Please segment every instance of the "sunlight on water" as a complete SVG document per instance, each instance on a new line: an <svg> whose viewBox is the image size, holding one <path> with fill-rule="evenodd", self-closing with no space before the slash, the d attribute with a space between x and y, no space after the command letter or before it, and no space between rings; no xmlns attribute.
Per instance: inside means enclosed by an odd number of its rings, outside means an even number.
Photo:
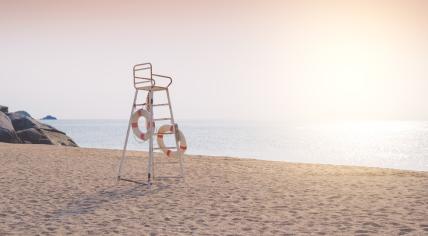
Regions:
<svg viewBox="0 0 428 236"><path fill-rule="evenodd" d="M341 123L295 125L264 123L204 121L179 121L180 128L184 132L189 146L187 153L192 154L245 157L267 160L312 163L367 166L428 171L428 122L404 121L345 122ZM44 121L64 131L70 136L82 147L122 149L124 144L127 121L123 120L59 120L57 121ZM130 138L129 149L136 150L147 150L147 143L139 143L131 134Z"/></svg>

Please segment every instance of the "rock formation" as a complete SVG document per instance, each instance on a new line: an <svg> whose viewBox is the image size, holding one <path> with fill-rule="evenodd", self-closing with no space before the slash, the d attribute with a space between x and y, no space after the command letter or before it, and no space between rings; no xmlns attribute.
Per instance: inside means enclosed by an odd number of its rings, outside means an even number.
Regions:
<svg viewBox="0 0 428 236"><path fill-rule="evenodd" d="M0 105L0 112L7 113L8 113L8 107Z"/></svg>
<svg viewBox="0 0 428 236"><path fill-rule="evenodd" d="M24 111L19 111L15 112L9 113L0 112L0 142L17 143L45 144L71 146L77 147L77 144L69 137L63 132L58 130L50 125L44 124L33 118L32 118L30 114Z"/></svg>
<svg viewBox="0 0 428 236"><path fill-rule="evenodd" d="M17 135L15 130L10 119L9 118L5 113L1 112L0 113L0 142L15 143L21 143L21 141Z"/></svg>

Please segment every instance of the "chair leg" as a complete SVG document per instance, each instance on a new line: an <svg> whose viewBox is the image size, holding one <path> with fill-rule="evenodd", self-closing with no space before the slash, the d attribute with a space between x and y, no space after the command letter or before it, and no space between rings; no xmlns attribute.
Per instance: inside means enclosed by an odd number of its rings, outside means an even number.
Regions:
<svg viewBox="0 0 428 236"><path fill-rule="evenodd" d="M150 136L149 141L149 147L148 166L148 184L149 190L151 187L151 183L154 178L154 164L153 160L154 156L153 149L153 132ZM150 113L149 123L151 128L149 129L155 129L152 127L153 121L153 109L152 105L153 97L153 91L151 90L149 90L148 98L148 106ZM151 131L154 132L154 130Z"/></svg>
<svg viewBox="0 0 428 236"><path fill-rule="evenodd" d="M185 174L184 172L183 159L183 155L179 152L178 135L178 126L175 122L173 114L171 101L169 91L170 90L166 89L166 93L169 106L169 110L171 119L171 125L175 126L175 131L176 129L175 135L175 139L176 149L179 156L180 174L180 176L184 179Z"/></svg>
<svg viewBox="0 0 428 236"><path fill-rule="evenodd" d="M131 120L133 113L135 109L135 106L138 93L138 90L136 90L135 93L133 103L131 110L130 118L129 119L127 131L124 145L121 158L118 166L117 175L117 180L119 181L121 177L121 173L122 167L124 164L124 163L126 156L126 152L129 136L131 125Z"/></svg>

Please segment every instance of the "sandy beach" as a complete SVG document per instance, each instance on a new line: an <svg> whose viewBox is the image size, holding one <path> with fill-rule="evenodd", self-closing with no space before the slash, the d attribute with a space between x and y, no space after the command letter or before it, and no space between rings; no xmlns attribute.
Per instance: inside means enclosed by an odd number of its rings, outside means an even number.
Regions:
<svg viewBox="0 0 428 236"><path fill-rule="evenodd" d="M23 235L48 234L52 235L75 234L166 235L285 235L303 234L326 235L403 235L428 235L428 173L374 168L291 163L220 157L186 156L186 180L180 181L170 179L156 180L150 192L146 186L124 181L117 183L115 179L115 170L120 151L39 145L7 144L0 143L0 235ZM131 152L123 176L136 180L145 181L146 160L145 153ZM172 173L176 170L171 167L163 166L163 171Z"/></svg>

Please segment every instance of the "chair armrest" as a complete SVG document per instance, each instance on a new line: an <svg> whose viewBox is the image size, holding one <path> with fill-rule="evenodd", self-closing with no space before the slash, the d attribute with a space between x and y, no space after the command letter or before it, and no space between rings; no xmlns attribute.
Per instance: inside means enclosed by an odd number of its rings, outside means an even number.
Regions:
<svg viewBox="0 0 428 236"><path fill-rule="evenodd" d="M172 83L172 78L167 76L155 74L152 74L152 77L163 78L170 80L169 81L168 85L166 87L168 88Z"/></svg>

